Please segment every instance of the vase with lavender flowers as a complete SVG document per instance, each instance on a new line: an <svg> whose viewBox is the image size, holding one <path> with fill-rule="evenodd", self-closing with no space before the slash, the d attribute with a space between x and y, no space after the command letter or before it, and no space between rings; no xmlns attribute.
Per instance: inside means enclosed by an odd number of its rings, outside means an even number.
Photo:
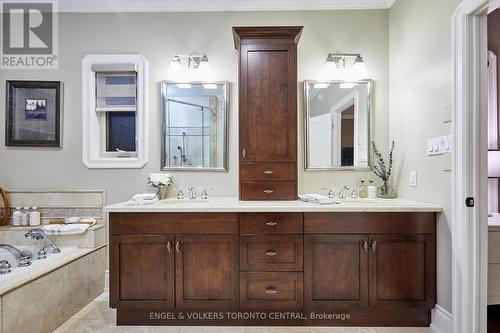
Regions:
<svg viewBox="0 0 500 333"><path fill-rule="evenodd" d="M383 181L382 186L378 187L377 194L377 198L388 199L396 198L396 193L392 187L390 183L390 177L392 172L393 162L393 155L395 144L392 140L391 147L389 153L389 159L387 164L381 154L378 150L374 142L372 140L372 147L374 155L376 162L372 164L372 168L375 175L379 177Z"/></svg>

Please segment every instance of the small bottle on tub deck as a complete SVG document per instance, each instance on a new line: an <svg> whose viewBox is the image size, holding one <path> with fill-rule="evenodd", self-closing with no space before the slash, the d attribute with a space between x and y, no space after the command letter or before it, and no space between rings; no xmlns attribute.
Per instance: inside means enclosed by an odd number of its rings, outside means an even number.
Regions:
<svg viewBox="0 0 500 333"><path fill-rule="evenodd" d="M32 207L32 209L29 213L29 225L32 226L39 226L41 223L40 212L39 212L37 207Z"/></svg>
<svg viewBox="0 0 500 333"><path fill-rule="evenodd" d="M24 208L21 215L21 226L29 226L29 207L24 207Z"/></svg>
<svg viewBox="0 0 500 333"><path fill-rule="evenodd" d="M12 226L16 227L21 226L21 222L22 214L21 207L16 207L15 211L13 212L12 221Z"/></svg>
<svg viewBox="0 0 500 333"><path fill-rule="evenodd" d="M364 180L361 180L358 189L358 197L361 198L367 198L368 196L368 190L365 184Z"/></svg>
<svg viewBox="0 0 500 333"><path fill-rule="evenodd" d="M369 181L368 190L368 198L371 199L376 199L376 186L375 186L373 181Z"/></svg>

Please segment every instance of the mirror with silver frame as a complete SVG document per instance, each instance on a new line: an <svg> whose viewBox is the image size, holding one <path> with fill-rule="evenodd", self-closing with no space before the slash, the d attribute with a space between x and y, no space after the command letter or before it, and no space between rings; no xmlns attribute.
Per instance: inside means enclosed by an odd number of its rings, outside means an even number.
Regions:
<svg viewBox="0 0 500 333"><path fill-rule="evenodd" d="M371 138L370 134L371 90L373 84L371 80L364 80L350 83L339 81L304 81L305 125L305 170L357 170L370 169L369 156Z"/></svg>
<svg viewBox="0 0 500 333"><path fill-rule="evenodd" d="M163 142L162 157L162 170L217 171L227 171L228 137L228 130L229 82L197 82L179 83L163 81L161 85L162 107Z"/></svg>

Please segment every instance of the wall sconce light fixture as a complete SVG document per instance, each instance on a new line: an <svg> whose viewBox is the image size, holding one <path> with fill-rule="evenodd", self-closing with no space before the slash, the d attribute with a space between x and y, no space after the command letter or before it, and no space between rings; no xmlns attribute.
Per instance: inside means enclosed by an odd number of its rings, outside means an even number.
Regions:
<svg viewBox="0 0 500 333"><path fill-rule="evenodd" d="M352 82L362 80L368 78L368 73L366 65L361 55L359 54L339 54L329 53L322 70L322 76L324 79L345 81L348 82Z"/></svg>
<svg viewBox="0 0 500 333"><path fill-rule="evenodd" d="M176 82L197 81L210 81L212 74L207 54L198 54L192 53L187 55L181 54L176 54L172 59L167 73L168 79Z"/></svg>

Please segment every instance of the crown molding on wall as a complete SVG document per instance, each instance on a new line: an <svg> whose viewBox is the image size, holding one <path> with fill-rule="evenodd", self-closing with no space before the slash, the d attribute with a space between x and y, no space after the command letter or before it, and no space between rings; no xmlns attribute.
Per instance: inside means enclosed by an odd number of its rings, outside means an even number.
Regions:
<svg viewBox="0 0 500 333"><path fill-rule="evenodd" d="M201 12L224 11L281 11L318 10L342 10L365 9L388 9L395 0L287 0L203 0L121 0L118 2L111 0L59 0L59 12Z"/></svg>

